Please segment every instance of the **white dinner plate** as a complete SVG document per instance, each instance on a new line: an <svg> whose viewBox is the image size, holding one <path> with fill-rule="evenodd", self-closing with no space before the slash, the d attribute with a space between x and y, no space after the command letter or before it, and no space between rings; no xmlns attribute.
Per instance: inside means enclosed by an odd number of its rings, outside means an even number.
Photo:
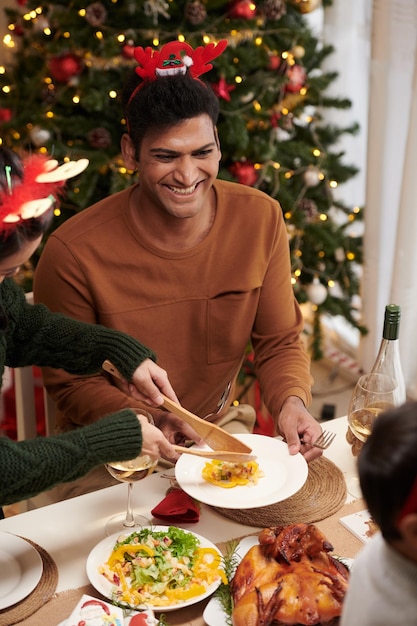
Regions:
<svg viewBox="0 0 417 626"><path fill-rule="evenodd" d="M231 509L247 509L266 506L282 501L296 493L305 483L308 473L307 463L301 454L290 455L287 444L279 439L257 434L240 434L235 436L250 447L257 458L257 462L264 475L260 478L256 484L226 488L214 485L206 481L201 474L207 460L199 457L183 454L176 463L175 470L175 477L181 488L192 497L199 501L209 505ZM203 445L200 449L211 449Z"/></svg>
<svg viewBox="0 0 417 626"><path fill-rule="evenodd" d="M43 565L41 557L36 549L27 541L17 536L7 532L0 532L0 610L7 608L22 600L30 594L35 588L39 582L43 571Z"/></svg>
<svg viewBox="0 0 417 626"><path fill-rule="evenodd" d="M216 596L210 599L203 613L203 619L208 626L230 626L227 617L223 609L220 601ZM250 536L241 540L236 549L236 566L243 558L248 553L249 549L258 543L258 536ZM354 559L333 555L334 558L338 558L345 565L350 569Z"/></svg>
<svg viewBox="0 0 417 626"><path fill-rule="evenodd" d="M98 571L99 566L105 564L109 557L115 544L120 536L120 533L116 533L103 540L93 548L88 557L86 567L87 571L87 575L91 583L97 591L110 600L113 598L113 586L109 580ZM208 597L215 591L220 584L220 579L211 584L203 594L175 604L159 607L148 604L147 606L157 612L166 612L175 610L195 604ZM203 537L185 529L184 532L190 533L199 540L199 547L213 549L222 557L221 553L215 545ZM156 532L160 531L164 532L168 530L170 526L150 526L150 528ZM137 609L139 607L132 605L126 605L133 609Z"/></svg>

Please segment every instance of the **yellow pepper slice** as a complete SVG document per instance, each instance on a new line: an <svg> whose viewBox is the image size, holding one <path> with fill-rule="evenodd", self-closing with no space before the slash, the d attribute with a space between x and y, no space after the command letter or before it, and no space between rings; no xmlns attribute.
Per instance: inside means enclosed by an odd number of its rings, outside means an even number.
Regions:
<svg viewBox="0 0 417 626"><path fill-rule="evenodd" d="M128 584L125 576L123 572L122 567L120 563L116 563L114 569L115 572L119 578L120 582L120 586L122 594L122 599L126 601L129 601L130 597L130 588Z"/></svg>
<svg viewBox="0 0 417 626"><path fill-rule="evenodd" d="M109 558L107 562L109 567L113 567L116 562L125 560L124 558L125 552L133 556L139 552L143 552L149 556L153 557L155 553L153 549L148 546L144 544L123 544L114 549Z"/></svg>
<svg viewBox="0 0 417 626"><path fill-rule="evenodd" d="M219 554L215 549L211 548L197 548L197 555L195 559L195 567L198 567L202 562L206 566L214 569L218 567L221 562L221 558ZM211 556L213 558L207 558Z"/></svg>
<svg viewBox="0 0 417 626"><path fill-rule="evenodd" d="M202 595L207 589L201 584L194 583L187 588L167 589L165 591L166 596L171 600L179 600L183 601L187 600L196 596Z"/></svg>
<svg viewBox="0 0 417 626"><path fill-rule="evenodd" d="M201 578L206 580L210 584L219 577L220 577L223 583L227 584L227 578L224 571L221 567L221 562L222 560L220 555L214 548L199 548L197 551L197 556L194 563L193 572L197 578Z"/></svg>

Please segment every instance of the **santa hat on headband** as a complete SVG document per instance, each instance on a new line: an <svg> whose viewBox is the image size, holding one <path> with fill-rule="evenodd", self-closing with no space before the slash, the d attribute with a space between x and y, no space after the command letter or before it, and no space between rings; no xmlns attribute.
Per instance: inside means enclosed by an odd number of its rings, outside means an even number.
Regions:
<svg viewBox="0 0 417 626"><path fill-rule="evenodd" d="M212 69L213 65L210 62L224 51L227 45L227 40L221 40L217 43L210 43L205 46L200 46L194 49L188 43L177 41L169 42L163 45L160 51L153 49L149 46L145 48L139 46L134 49L134 56L139 65L134 71L144 80L133 91L129 99L129 104L146 82L157 80L157 78L188 73L195 79Z"/></svg>
<svg viewBox="0 0 417 626"><path fill-rule="evenodd" d="M136 69L135 72L145 80L154 80L158 77L176 74L185 74L188 70L192 77L196 78L212 69L213 65L209 62L219 56L225 49L227 45L227 40L221 40L216 44L211 42L205 46L200 46L194 49L187 42L174 41L163 45L160 51L154 50L150 47L144 48L140 46L134 49L134 56L139 65Z"/></svg>

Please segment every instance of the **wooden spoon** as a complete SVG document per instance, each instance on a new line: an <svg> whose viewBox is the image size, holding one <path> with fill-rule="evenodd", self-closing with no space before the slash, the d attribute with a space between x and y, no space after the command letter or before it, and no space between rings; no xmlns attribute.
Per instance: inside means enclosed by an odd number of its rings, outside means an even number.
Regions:
<svg viewBox="0 0 417 626"><path fill-rule="evenodd" d="M187 423L192 426L201 437L213 450L217 450L242 453L247 454L252 452L251 448L215 424L205 420L197 416L162 394L164 399L163 404L164 408L180 417ZM120 373L114 365L107 359L102 365L103 369L119 379L123 379Z"/></svg>
<svg viewBox="0 0 417 626"><path fill-rule="evenodd" d="M257 459L255 455L219 450L216 451L200 450L196 448L189 448L177 445L173 445L176 451L181 454L188 454L209 459L219 460L224 461L235 463L243 463Z"/></svg>

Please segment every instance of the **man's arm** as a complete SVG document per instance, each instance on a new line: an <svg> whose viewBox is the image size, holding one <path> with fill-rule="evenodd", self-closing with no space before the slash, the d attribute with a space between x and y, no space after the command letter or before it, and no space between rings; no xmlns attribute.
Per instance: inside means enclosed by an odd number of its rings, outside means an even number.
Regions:
<svg viewBox="0 0 417 626"><path fill-rule="evenodd" d="M274 245L262 288L252 339L255 355L254 364L256 375L259 381L266 406L274 418L278 430L288 443L291 454L301 451L308 461L322 455L320 450L301 443L301 437L306 443L318 437L321 431L321 426L310 414L307 409L311 401L311 392L312 378L310 374L310 361L301 340L301 333L303 329L303 320L300 309L294 295L291 279L290 259L287 234L281 211L279 211Z"/></svg>

